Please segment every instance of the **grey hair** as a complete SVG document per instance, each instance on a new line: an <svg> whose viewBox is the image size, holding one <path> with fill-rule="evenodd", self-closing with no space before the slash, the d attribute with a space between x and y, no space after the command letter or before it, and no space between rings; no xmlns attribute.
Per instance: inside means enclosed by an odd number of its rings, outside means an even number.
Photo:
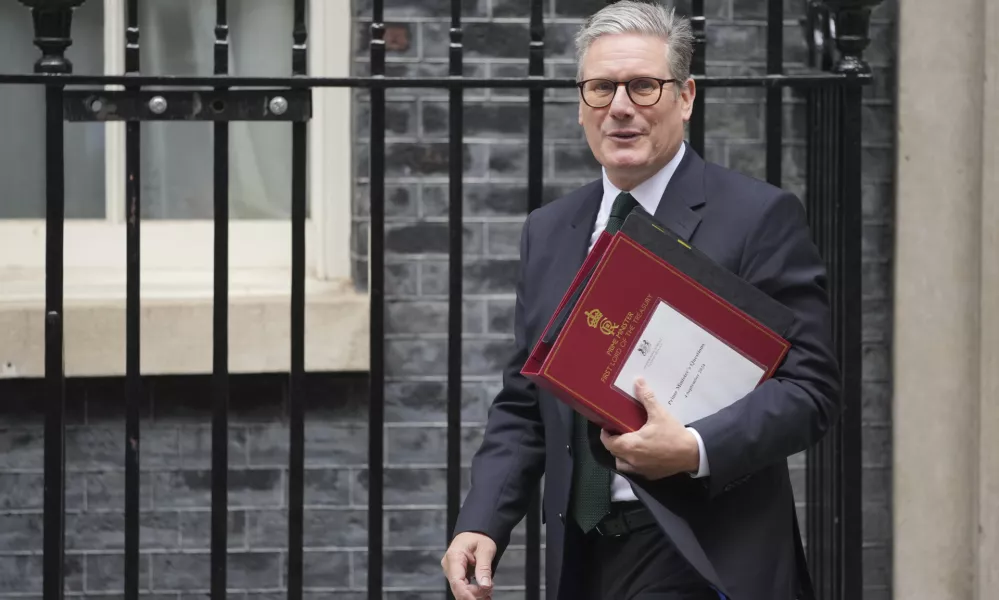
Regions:
<svg viewBox="0 0 999 600"><path fill-rule="evenodd" d="M658 37L666 43L671 77L677 79L679 84L673 87L679 93L690 74L693 51L694 37L689 19L676 14L674 7L666 7L656 3L631 0L621 0L606 6L588 18L575 38L577 58L577 79L582 79L582 64L587 51L596 39L605 35L631 33L650 35Z"/></svg>

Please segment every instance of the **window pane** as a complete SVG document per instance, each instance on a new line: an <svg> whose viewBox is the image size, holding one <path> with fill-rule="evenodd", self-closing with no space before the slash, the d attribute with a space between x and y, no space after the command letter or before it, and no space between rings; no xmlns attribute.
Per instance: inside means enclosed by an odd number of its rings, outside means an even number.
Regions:
<svg viewBox="0 0 999 600"><path fill-rule="evenodd" d="M45 218L45 93L43 87L36 85L0 85L0 219ZM104 125L97 123L64 123L65 204L67 218L103 218L105 214L105 160ZM41 52L33 43L34 33L30 11L18 2L2 1L0 5L0 71L7 73L31 73ZM73 42L66 54L73 64L75 73L99 75L103 70L103 2L86 2L73 14Z"/></svg>
<svg viewBox="0 0 999 600"><path fill-rule="evenodd" d="M213 124L209 122L155 122L143 124L142 150L143 215L155 219L210 219L213 214ZM290 215L291 175L291 125L287 123L258 123L235 122L230 124L229 164L230 216L234 219L263 219L284 218ZM145 0L139 4L142 52L141 70L148 75L212 75L214 66L213 52L216 3L202 0ZM237 0L228 2L230 41L230 75L290 76L293 21L293 0Z"/></svg>

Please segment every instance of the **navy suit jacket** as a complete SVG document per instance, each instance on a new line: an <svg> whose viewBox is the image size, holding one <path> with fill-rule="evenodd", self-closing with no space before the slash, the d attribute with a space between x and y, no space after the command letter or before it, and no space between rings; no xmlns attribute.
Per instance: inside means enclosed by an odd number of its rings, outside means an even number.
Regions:
<svg viewBox="0 0 999 600"><path fill-rule="evenodd" d="M815 444L837 420L840 410L840 375L831 337L825 267L811 238L801 201L783 190L703 160L688 146L654 217L704 253L790 308L796 317L786 336L792 345L782 365L771 379L726 409L691 424L703 438L711 475L697 480L684 473L656 481L626 475L639 499L649 508L666 535L704 579L732 600L791 600L798 594L803 558L796 553L800 543L786 458ZM471 463L471 486L459 515L455 532L476 531L489 535L498 545L497 568L515 525L524 517L531 497L544 474L543 517L546 527L546 587L548 600L578 598L578 561L572 536L578 529L566 527L571 477L571 409L521 376L519 372L585 257L602 194L600 179L532 211L523 227L515 316L515 349L503 373L503 387L490 408L483 442ZM612 458L597 440L592 444L598 459L613 468Z"/></svg>

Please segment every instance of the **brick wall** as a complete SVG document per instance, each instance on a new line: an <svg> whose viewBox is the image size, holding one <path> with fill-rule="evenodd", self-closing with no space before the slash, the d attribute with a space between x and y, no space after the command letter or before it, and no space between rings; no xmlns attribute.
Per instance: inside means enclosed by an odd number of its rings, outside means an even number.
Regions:
<svg viewBox="0 0 999 600"><path fill-rule="evenodd" d="M439 557L444 544L447 287L447 95L437 90L394 90L388 93L387 271L386 580L387 598L418 600L440 597ZM511 345L513 291L519 234L527 202L527 93L515 90L466 91L465 144L463 462L477 447L486 410L499 385L499 368ZM878 10L870 56L879 81L867 92L864 113L864 439L865 599L890 598L890 290L894 108L892 71L894 0ZM209 579L210 421L208 382L200 377L150 381L142 435L142 586L149 598L179 600L205 596ZM363 378L312 377L306 436L306 585L315 598L362 599L366 580L367 416ZM234 598L265 600L283 597L286 550L287 423L286 391L278 379L237 378L233 392L230 444L230 580ZM109 599L121 596L124 498L122 382L114 380L71 381L68 402L71 413L67 440L67 589L77 597ZM4 385L0 414L0 599L41 597L42 437L37 385ZM466 75L520 77L527 74L527 0L464 0ZM446 75L449 1L443 0L387 0L390 75ZM765 163L763 95L753 90L713 90L707 94L707 158L762 177ZM710 74L756 74L764 70L766 0L707 0ZM599 174L575 122L576 96L570 91L549 91L545 117L545 200L557 196ZM571 39L583 16L603 3L593 0L552 0L546 13L547 74L574 76ZM361 288L366 285L368 113L364 93L357 93L357 172L354 227L355 271ZM803 157L802 105L787 95L784 170L789 187L800 192ZM804 45L796 20L804 3L786 0L785 56L790 68L804 59ZM495 598L517 598L522 580L522 531L507 556L499 583L512 588ZM356 73L366 74L370 0L356 0ZM804 461L792 457L799 500L804 499Z"/></svg>

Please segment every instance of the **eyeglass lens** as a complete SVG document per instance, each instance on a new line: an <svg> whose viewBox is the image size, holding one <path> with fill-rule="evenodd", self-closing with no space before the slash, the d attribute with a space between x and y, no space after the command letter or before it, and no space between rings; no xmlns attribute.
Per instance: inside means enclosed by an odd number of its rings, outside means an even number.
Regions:
<svg viewBox="0 0 999 600"><path fill-rule="evenodd" d="M627 91L632 101L640 105L649 105L654 104L658 101L661 90L660 82L651 78L636 78L627 83ZM618 84L612 81L599 79L585 82L582 88L585 101L592 106L603 106L609 104L613 99Z"/></svg>

